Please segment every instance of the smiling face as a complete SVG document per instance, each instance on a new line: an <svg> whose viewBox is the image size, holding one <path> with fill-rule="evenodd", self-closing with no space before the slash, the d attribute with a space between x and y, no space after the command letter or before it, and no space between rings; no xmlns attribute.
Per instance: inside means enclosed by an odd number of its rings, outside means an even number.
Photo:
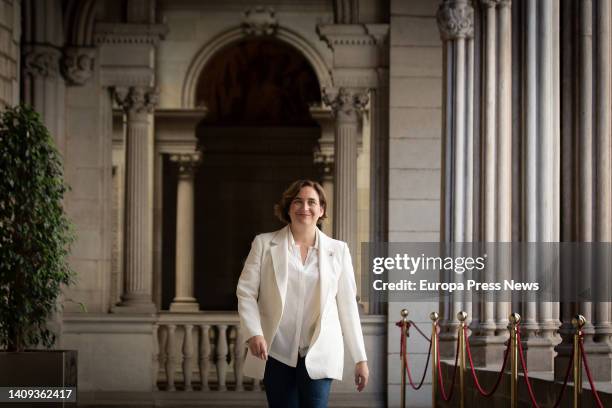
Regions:
<svg viewBox="0 0 612 408"><path fill-rule="evenodd" d="M291 224L295 226L315 226L320 217L323 216L325 210L320 202L320 198L317 192L313 187L307 186L301 188L299 192L292 201L289 208L289 215L291 220Z"/></svg>

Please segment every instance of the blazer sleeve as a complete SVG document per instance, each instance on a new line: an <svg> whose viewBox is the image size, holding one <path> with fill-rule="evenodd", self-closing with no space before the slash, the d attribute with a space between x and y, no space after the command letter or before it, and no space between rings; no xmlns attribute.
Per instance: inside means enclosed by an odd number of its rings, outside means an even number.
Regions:
<svg viewBox="0 0 612 408"><path fill-rule="evenodd" d="M245 336L245 341L256 335L263 335L263 331L261 325L261 321L258 303L259 290L261 274L261 262L263 247L260 236L256 236L252 243L251 249L246 260L237 285L238 311L243 332Z"/></svg>
<svg viewBox="0 0 612 408"><path fill-rule="evenodd" d="M349 352L355 363L362 361L367 361L360 319L356 299L356 286L353 267L349 249L345 242L342 260L342 272L339 278L338 286L338 290L336 298L338 307L340 322L344 338L348 348Z"/></svg>

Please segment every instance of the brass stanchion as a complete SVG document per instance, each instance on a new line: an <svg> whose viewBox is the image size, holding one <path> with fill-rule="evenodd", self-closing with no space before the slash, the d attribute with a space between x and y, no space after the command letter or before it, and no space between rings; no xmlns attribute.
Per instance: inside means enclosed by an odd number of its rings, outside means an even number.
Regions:
<svg viewBox="0 0 612 408"><path fill-rule="evenodd" d="M401 309L401 314L402 318L401 323L401 340L400 346L402 349L400 352L402 357L401 360L401 407L405 408L406 396L406 346L405 337L407 332L408 322L407 316L409 312L405 309Z"/></svg>
<svg viewBox="0 0 612 408"><path fill-rule="evenodd" d="M467 318L467 312L461 311L456 315L460 323L458 331L459 351L459 370L460 402L460 408L464 408L465 404L465 372L466 368L465 343L465 334L466 326L465 321Z"/></svg>
<svg viewBox="0 0 612 408"><path fill-rule="evenodd" d="M518 352L519 354L517 339L518 327L521 317L518 313L512 313L509 317L509 323L508 328L510 332L510 336L511 346L510 350L511 356L511 408L518 408L518 381L519 359Z"/></svg>
<svg viewBox="0 0 612 408"><path fill-rule="evenodd" d="M438 355L437 328L439 316L438 312L433 312L430 314L430 318L432 321L431 346L431 352L433 360L432 369L432 408L436 407L437 382L438 380Z"/></svg>
<svg viewBox="0 0 612 408"><path fill-rule="evenodd" d="M576 408L580 407L580 402L582 391L582 362L580 344L582 341L582 329L586 322L584 316L580 315L576 315L572 320L572 324L575 329L573 340L573 374L574 384L573 407Z"/></svg>

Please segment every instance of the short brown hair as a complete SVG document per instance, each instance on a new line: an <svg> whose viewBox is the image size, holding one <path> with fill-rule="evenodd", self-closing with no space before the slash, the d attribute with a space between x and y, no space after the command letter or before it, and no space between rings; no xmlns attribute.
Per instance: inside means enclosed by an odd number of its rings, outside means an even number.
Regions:
<svg viewBox="0 0 612 408"><path fill-rule="evenodd" d="M302 188L307 187L312 187L317 193L319 197L319 204L324 210L323 214L318 220L321 221L327 217L327 202L325 193L323 187L318 182L306 179L302 180L298 180L292 183L283 193L279 202L274 207L274 213L283 223L290 224L291 220L289 214L289 208L293 200L299 193Z"/></svg>

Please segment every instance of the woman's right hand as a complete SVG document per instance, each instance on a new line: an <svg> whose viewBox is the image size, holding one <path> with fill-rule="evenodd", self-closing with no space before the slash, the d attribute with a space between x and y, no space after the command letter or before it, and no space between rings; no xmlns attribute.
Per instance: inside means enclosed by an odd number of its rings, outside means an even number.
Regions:
<svg viewBox="0 0 612 408"><path fill-rule="evenodd" d="M263 336L258 335L251 337L248 341L248 346L251 353L255 356L266 361L268 357L267 350L267 344Z"/></svg>

